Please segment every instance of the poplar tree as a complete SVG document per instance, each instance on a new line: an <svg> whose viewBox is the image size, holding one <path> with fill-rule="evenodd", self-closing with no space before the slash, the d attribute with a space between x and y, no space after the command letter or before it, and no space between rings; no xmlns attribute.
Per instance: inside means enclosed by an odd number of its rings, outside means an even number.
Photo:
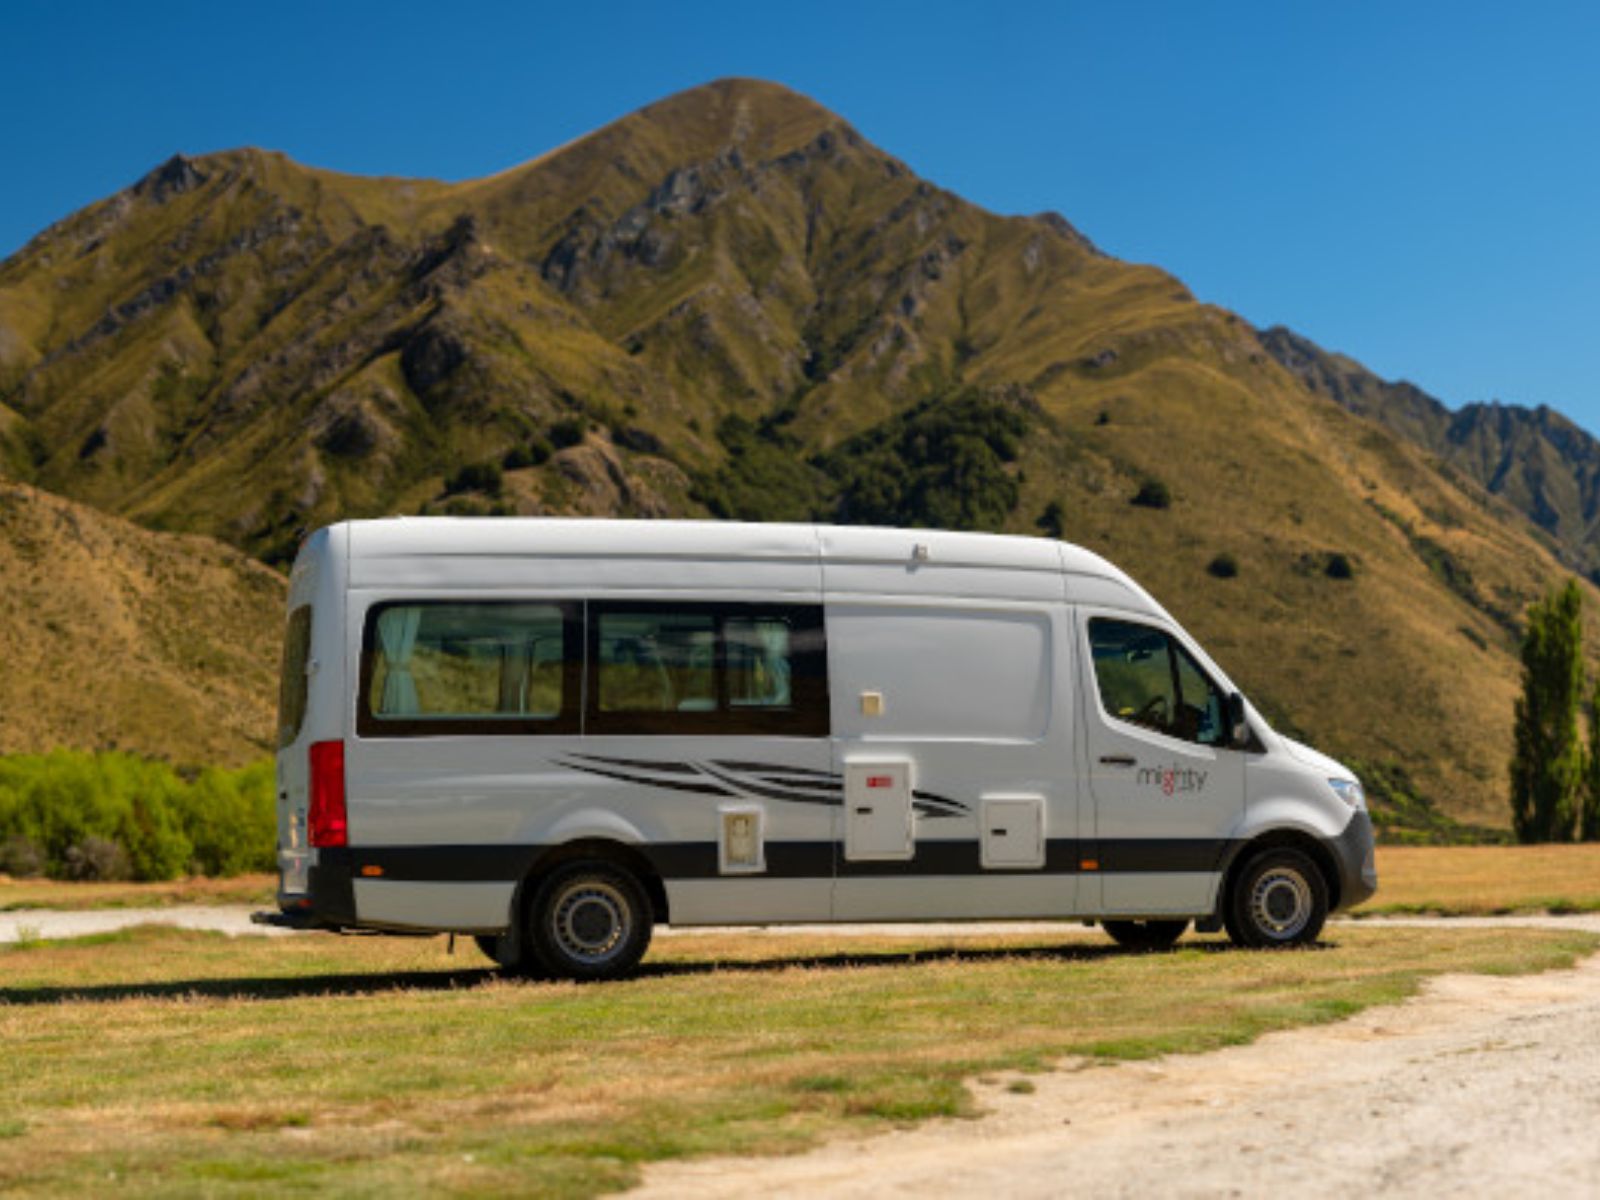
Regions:
<svg viewBox="0 0 1600 1200"><path fill-rule="evenodd" d="M1589 737L1586 758L1585 787L1583 792L1579 836L1582 841L1600 841L1600 679L1597 679L1590 699L1589 710Z"/></svg>
<svg viewBox="0 0 1600 1200"><path fill-rule="evenodd" d="M1515 705L1514 753L1510 765L1513 828L1520 842L1572 841L1575 836L1578 816L1586 790L1584 754L1579 731L1579 712L1583 682L1582 641L1582 595L1574 579L1529 608L1527 628L1522 641L1523 693Z"/></svg>

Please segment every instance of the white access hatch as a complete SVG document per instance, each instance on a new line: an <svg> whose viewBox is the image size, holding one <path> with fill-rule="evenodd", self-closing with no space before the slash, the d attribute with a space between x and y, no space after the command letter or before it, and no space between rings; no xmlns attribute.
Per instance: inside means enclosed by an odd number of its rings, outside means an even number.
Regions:
<svg viewBox="0 0 1600 1200"><path fill-rule="evenodd" d="M1039 869L1045 865L1045 842L1043 826L1044 797L1034 795L1009 795L1005 796L986 796L981 799L981 863L985 869Z"/></svg>
<svg viewBox="0 0 1600 1200"><path fill-rule="evenodd" d="M907 759L846 762L844 767L845 855L846 860L907 860L913 856L913 763Z"/></svg>

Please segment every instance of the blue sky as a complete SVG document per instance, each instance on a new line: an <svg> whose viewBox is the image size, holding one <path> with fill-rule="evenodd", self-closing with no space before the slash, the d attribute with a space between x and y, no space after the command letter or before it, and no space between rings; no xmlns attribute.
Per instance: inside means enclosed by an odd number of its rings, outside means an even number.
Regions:
<svg viewBox="0 0 1600 1200"><path fill-rule="evenodd" d="M0 11L0 254L9 254L51 221L124 185L175 151L195 153L253 143L312 164L355 172L463 179L505 168L678 89L730 74L773 78L815 97L926 177L998 212L1059 211L1112 254L1172 269L1198 294L1262 325L1285 323L1391 377L1408 377L1452 404L1492 398L1553 406L1600 431L1600 400L1591 351L1600 327L1600 5L1542 3L985 3L686 3L558 5L493 3L81 3L11 0Z"/></svg>

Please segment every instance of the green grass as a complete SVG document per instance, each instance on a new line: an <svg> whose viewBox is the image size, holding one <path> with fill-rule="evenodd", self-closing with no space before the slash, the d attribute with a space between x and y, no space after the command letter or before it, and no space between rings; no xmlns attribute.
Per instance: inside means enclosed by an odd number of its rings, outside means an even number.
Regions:
<svg viewBox="0 0 1600 1200"><path fill-rule="evenodd" d="M1577 932L1386 929L1340 926L1322 949L1286 954L1243 953L1198 938L1165 955L1131 955L1070 927L1053 937L975 938L711 935L662 939L638 979L618 985L535 984L498 979L471 950L447 957L442 939L242 938L146 928L92 944L73 940L0 951L0 1032L9 1060L0 1081L0 1192L59 1196L107 1179L131 1194L256 1194L282 1188L323 1194L502 1192L582 1197L628 1186L647 1162L704 1154L791 1152L830 1136L975 1111L965 1081L990 1072L1041 1072L1067 1056L1119 1059L1211 1050L1290 1026L1329 1021L1410 995L1426 976L1444 971L1523 972L1565 966L1600 942Z"/></svg>

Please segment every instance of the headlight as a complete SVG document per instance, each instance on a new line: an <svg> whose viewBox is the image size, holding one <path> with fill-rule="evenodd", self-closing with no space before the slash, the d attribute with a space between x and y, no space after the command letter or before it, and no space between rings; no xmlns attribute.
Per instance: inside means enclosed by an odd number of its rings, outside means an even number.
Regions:
<svg viewBox="0 0 1600 1200"><path fill-rule="evenodd" d="M1364 791L1362 786L1358 781L1351 779L1328 779L1329 785L1338 796L1353 808L1359 809L1364 807Z"/></svg>

